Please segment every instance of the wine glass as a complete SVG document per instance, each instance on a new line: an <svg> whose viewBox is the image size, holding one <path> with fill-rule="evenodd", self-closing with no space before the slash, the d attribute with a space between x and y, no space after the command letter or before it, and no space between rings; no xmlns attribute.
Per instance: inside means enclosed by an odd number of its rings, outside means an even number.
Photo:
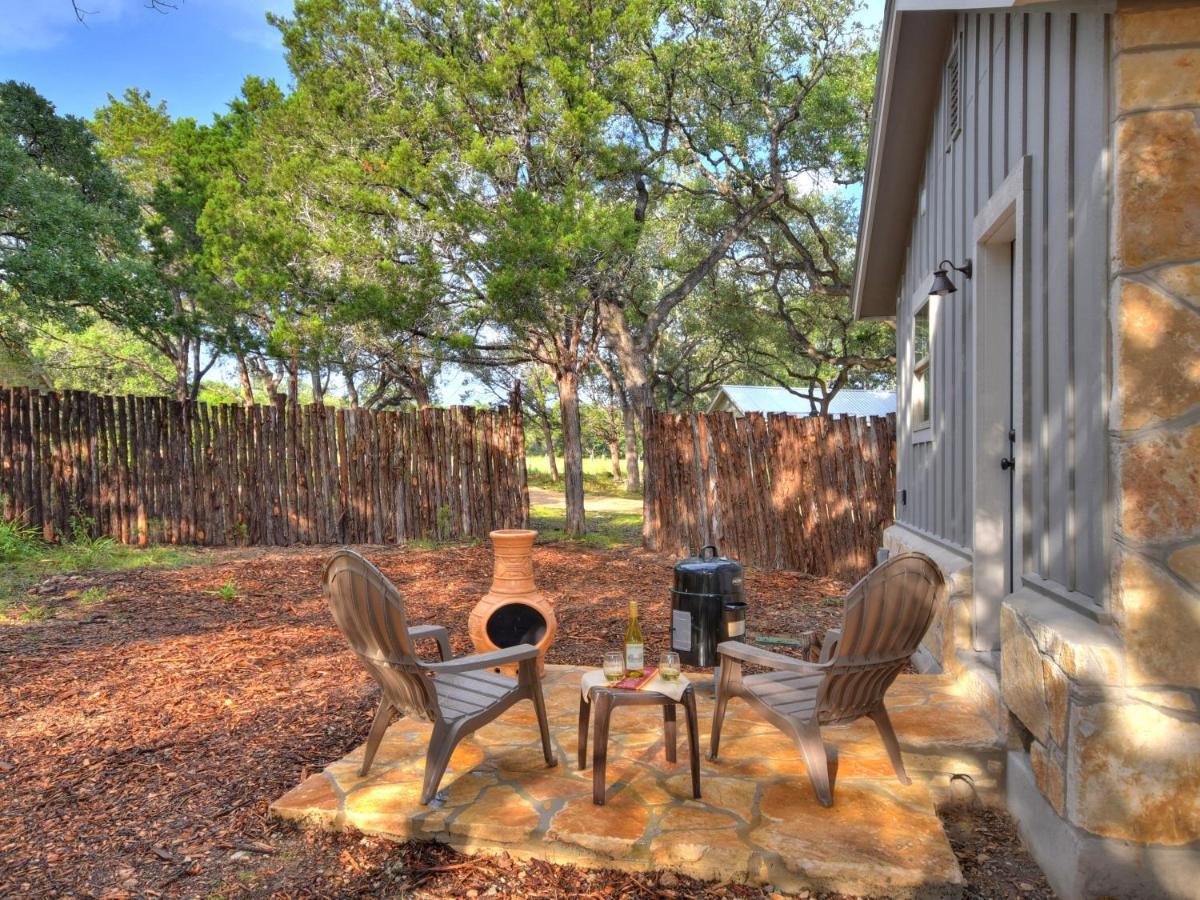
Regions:
<svg viewBox="0 0 1200 900"><path fill-rule="evenodd" d="M660 659L659 674L666 681L673 682L678 680L681 672L680 665L680 659L678 653L671 651L662 653Z"/></svg>
<svg viewBox="0 0 1200 900"><path fill-rule="evenodd" d="M619 651L609 651L604 653L603 662L603 669L606 679L610 683L620 682L625 677L625 664L623 654Z"/></svg>

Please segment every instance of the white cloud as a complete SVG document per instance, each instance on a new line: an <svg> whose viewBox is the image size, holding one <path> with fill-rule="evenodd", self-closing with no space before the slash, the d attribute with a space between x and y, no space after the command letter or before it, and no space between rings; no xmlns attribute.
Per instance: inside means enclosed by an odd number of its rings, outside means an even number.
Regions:
<svg viewBox="0 0 1200 900"><path fill-rule="evenodd" d="M282 50L281 36L277 29L266 21L266 13L271 12L284 15L291 15L294 7L293 0L218 0L217 5L225 8L221 15L228 20L230 37L240 42L253 45L268 51L278 52Z"/></svg>
<svg viewBox="0 0 1200 900"><path fill-rule="evenodd" d="M77 20L71 0L0 0L0 54L50 48L62 42L74 29L103 27L130 21L137 15L156 15L145 8L148 0L79 0L79 7L85 11L84 25ZM286 14L293 10L293 0L172 0L178 7L171 15L208 16L226 29L232 39L276 51L281 45L277 31L266 22L267 11Z"/></svg>

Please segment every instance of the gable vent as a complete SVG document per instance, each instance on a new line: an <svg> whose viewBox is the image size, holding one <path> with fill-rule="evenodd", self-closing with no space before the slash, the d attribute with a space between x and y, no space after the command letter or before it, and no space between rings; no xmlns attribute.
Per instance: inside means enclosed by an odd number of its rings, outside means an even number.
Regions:
<svg viewBox="0 0 1200 900"><path fill-rule="evenodd" d="M961 58L959 43L957 37L952 45L949 58L946 65L943 95L946 99L946 148L948 152L962 129L961 123L962 119Z"/></svg>

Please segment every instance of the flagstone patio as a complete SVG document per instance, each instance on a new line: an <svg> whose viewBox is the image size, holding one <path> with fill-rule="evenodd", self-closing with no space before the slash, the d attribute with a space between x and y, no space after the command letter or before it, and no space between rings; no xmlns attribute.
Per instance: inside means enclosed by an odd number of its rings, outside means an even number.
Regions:
<svg viewBox="0 0 1200 900"><path fill-rule="evenodd" d="M459 745L432 806L418 804L429 724L401 718L388 731L368 778L358 778L362 747L305 781L271 805L272 814L336 829L346 826L402 838L432 838L465 850L490 851L587 866L639 870L666 868L697 877L768 883L787 891L810 889L897 896L959 896L963 879L934 808L937 797L969 785L986 799L1000 788L1002 751L995 732L945 677L903 675L887 696L913 785L897 782L872 723L865 721L826 730L826 744L837 748L839 764L834 806L828 810L817 803L798 754L790 741L737 700L729 705L719 762L702 761L702 800L691 799L684 728L680 727L679 763L666 763L659 708L619 708L611 721L607 805L598 808L591 801L591 769L577 770L576 728L581 668L550 665L546 671L546 695L559 766L544 766L532 705L521 704ZM713 702L704 683L698 683L700 733L705 752Z"/></svg>

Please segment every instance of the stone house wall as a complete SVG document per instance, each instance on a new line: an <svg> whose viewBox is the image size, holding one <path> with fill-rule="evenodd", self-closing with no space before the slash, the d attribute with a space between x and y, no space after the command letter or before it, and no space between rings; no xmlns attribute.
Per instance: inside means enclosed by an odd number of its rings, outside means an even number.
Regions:
<svg viewBox="0 0 1200 900"><path fill-rule="evenodd" d="M927 666L958 674L1009 731L1008 801L1035 856L1062 897L1131 896L1195 896L1200 879L1200 2L1119 2L1112 20L1109 345L1108 476L1108 572L1108 615L1097 621L1025 588L1007 598L1002 613L998 685L987 669L997 662L970 651L971 562L900 526L889 529L884 543L894 552L912 548L930 554L945 571L951 590L920 654Z"/></svg>
<svg viewBox="0 0 1200 900"><path fill-rule="evenodd" d="M1111 578L1112 613L1124 650L1124 692L1077 713L1081 747L1072 751L1071 779L1079 784L1070 811L1086 828L1109 836L1174 845L1200 840L1200 4L1123 2L1116 17L1115 46L1112 272L1113 391L1110 435L1115 508ZM1120 810L1106 796L1121 796ZM1152 779L1154 791L1139 786Z"/></svg>
<svg viewBox="0 0 1200 900"><path fill-rule="evenodd" d="M1067 896L1192 896L1200 873L1200 3L1122 2L1114 15L1111 189L1109 488L1111 516L1109 588L1111 621L1101 624L1032 595L1014 594L1002 610L1002 701L1014 718L1008 796L1035 851L1059 892ZM1021 792L1025 775L1037 790Z"/></svg>

